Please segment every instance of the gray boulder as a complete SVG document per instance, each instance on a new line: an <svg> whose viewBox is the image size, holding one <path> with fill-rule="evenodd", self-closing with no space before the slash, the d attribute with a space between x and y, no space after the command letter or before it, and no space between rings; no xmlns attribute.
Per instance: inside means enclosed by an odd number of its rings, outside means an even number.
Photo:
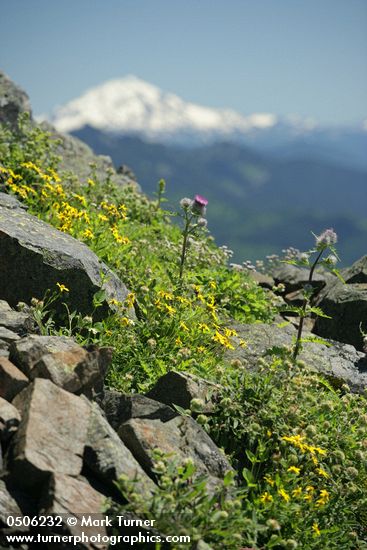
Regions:
<svg viewBox="0 0 367 550"><path fill-rule="evenodd" d="M17 209L26 210L27 206L23 204L12 195L7 194L2 192L0 192L0 206L2 206L11 209Z"/></svg>
<svg viewBox="0 0 367 550"><path fill-rule="evenodd" d="M42 300L46 289L57 290L56 282L63 284L68 288L67 299L70 309L86 314L93 310L93 295L103 287L109 300L113 298L123 302L128 293L125 286L112 271L107 268L87 246L68 235L61 232L42 221L21 210L0 207L0 297L14 307L19 301L28 302L34 297ZM107 312L108 306L106 302L100 313L101 316ZM106 279L103 284L101 277L101 272Z"/></svg>
<svg viewBox="0 0 367 550"><path fill-rule="evenodd" d="M3 326L0 326L0 340L5 343L9 344L19 339L19 335Z"/></svg>
<svg viewBox="0 0 367 550"><path fill-rule="evenodd" d="M317 318L315 324L313 332L323 337L332 339L351 344L359 350L363 349L363 338L361 330L367 333L367 256L364 256L349 268L343 271L342 274L346 284L344 284L338 280L332 284L328 284L320 296L318 303L324 313L331 317L331 319Z"/></svg>
<svg viewBox="0 0 367 550"><path fill-rule="evenodd" d="M125 445L107 422L97 404L91 402L84 396L76 396L58 387L48 380L38 378L13 400L13 404L19 411L22 418L17 431L13 438L6 458L11 477L30 492L37 492L51 474L78 477L85 468L93 480L99 482L105 495L110 495L116 492L114 483L121 474L132 480L137 479L136 491L146 498L151 495L154 485ZM82 512L90 511L86 508Z"/></svg>
<svg viewBox="0 0 367 550"><path fill-rule="evenodd" d="M7 521L7 516L12 515L22 518L23 514L16 500L9 491L7 486L4 480L0 479L0 542L7 545L2 548L10 548L7 544L6 538L6 534L23 533L28 530L27 527L22 527L12 528L8 526Z"/></svg>
<svg viewBox="0 0 367 550"><path fill-rule="evenodd" d="M55 384L72 393L83 393L89 396L102 391L104 377L111 360L112 350L108 348L92 348L88 350L78 345L73 339L67 337L31 335L13 343L9 350L9 357L29 379L42 378L50 379Z"/></svg>
<svg viewBox="0 0 367 550"><path fill-rule="evenodd" d="M146 416L154 418L160 418L163 422L167 422L179 414L171 408L162 403L147 398L141 395L137 394L132 397L128 394L123 394L115 390L106 389L101 404L103 410L110 425L117 431L121 424L132 418L139 417L143 409Z"/></svg>
<svg viewBox="0 0 367 550"><path fill-rule="evenodd" d="M1 441L7 441L14 433L18 427L20 422L21 418L19 411L10 403L4 399L0 397L0 437Z"/></svg>
<svg viewBox="0 0 367 550"><path fill-rule="evenodd" d="M367 283L367 254L354 263L352 266L342 271L343 278L347 284L363 283Z"/></svg>
<svg viewBox="0 0 367 550"><path fill-rule="evenodd" d="M21 391L29 384L29 380L27 376L22 372L10 361L5 357L0 357L0 396L8 401L12 401L15 396Z"/></svg>
<svg viewBox="0 0 367 550"><path fill-rule="evenodd" d="M15 85L7 75L0 71L0 123L9 125L12 129L16 129L18 117L20 113L25 112L32 113L28 96L19 86Z"/></svg>
<svg viewBox="0 0 367 550"><path fill-rule="evenodd" d="M119 436L148 474L153 475L152 452L157 448L180 461L191 459L196 467L197 474L206 474L209 478L209 487L217 485L231 467L225 457L202 428L190 417L180 415L167 406L142 396L137 395L121 396L121 418L124 418L118 430Z"/></svg>
<svg viewBox="0 0 367 550"><path fill-rule="evenodd" d="M363 392L367 386L367 360L365 354L357 351L353 346L330 340L328 345L309 342L305 343L299 358L305 362L308 366L330 378L336 386L340 386L345 382L356 392ZM290 324L284 327L280 327L276 325L257 324L234 326L240 338L246 342L246 347L239 347L234 351L225 352L229 359L239 359L248 369L257 369L257 363L259 358L264 356L269 348L285 346L291 348L296 334L296 328ZM304 333L303 337L312 337L311 333Z"/></svg>
<svg viewBox="0 0 367 550"><path fill-rule="evenodd" d="M34 327L34 323L30 316L26 313L13 310L10 306L6 301L0 299L0 327L18 335L22 336L28 333L33 331ZM9 339L10 333L2 330L2 334L6 337L0 336L0 339L9 344ZM15 341L17 338L14 336L11 338ZM1 272L1 266L0 268L0 274Z"/></svg>
<svg viewBox="0 0 367 550"><path fill-rule="evenodd" d="M105 418L99 406L95 403L90 403L90 412L88 424L87 437L84 454L84 463L88 468L103 484L108 490L114 492L116 488L115 481L122 475L131 480L137 480L136 491L146 498L151 497L154 488L154 484L146 474Z"/></svg>
<svg viewBox="0 0 367 550"><path fill-rule="evenodd" d="M186 372L182 372L170 371L159 379L155 385L146 395L149 398L160 402L170 406L177 405L184 409L190 409L191 401L194 399L199 401L201 405L196 412L209 413L213 411L215 399L220 389L218 385L194 375Z"/></svg>
<svg viewBox="0 0 367 550"><path fill-rule="evenodd" d="M252 270L248 270L248 274L251 279L255 281L258 285L264 288L272 289L275 284L274 278L269 275L256 271Z"/></svg>
<svg viewBox="0 0 367 550"><path fill-rule="evenodd" d="M14 398L13 404L20 412L22 419L17 431L11 441L10 452L7 459L12 478L17 480L17 484L32 491L37 490L53 472L72 476L76 476L81 473L83 462L82 458L87 434L89 414L89 406L83 399L61 389L48 380L37 379Z"/></svg>
<svg viewBox="0 0 367 550"><path fill-rule="evenodd" d="M68 475L57 473L53 473L50 477L49 481L43 492L40 503L40 515L54 515L63 517L63 524L61 528L49 527L47 530L48 534L57 532L70 535L79 536L83 533L86 535L85 540L90 537L102 537L106 535L106 529L101 522L101 526L86 525L82 526L83 516L87 521L90 516L92 522L97 519L100 523L104 517L101 512L105 499L104 495L95 490L85 479L81 478L77 479ZM106 544L95 545L87 542L79 542L73 547L79 549L105 549L109 546ZM74 517L77 521L75 525L70 525L64 520L70 517ZM70 543L56 546L66 550L70 547ZM55 543L53 542L46 546L52 550L55 548Z"/></svg>
<svg viewBox="0 0 367 550"><path fill-rule="evenodd" d="M57 147L57 152L61 159L59 167L59 171L67 173L70 172L78 177L81 183L86 183L89 178L94 174L99 181L104 181L108 175L111 182L116 185L131 185L139 191L140 187L130 173L117 173L110 157L103 155L96 155L89 146L75 136L60 133L47 122L42 122L41 127L51 134L52 139L60 141Z"/></svg>
<svg viewBox="0 0 367 550"><path fill-rule="evenodd" d="M285 294L288 294L303 288L305 284L308 284L309 270L290 264L283 263L272 271L272 275L276 284L282 283L285 287ZM320 291L326 284L326 283L330 278L335 279L335 277L327 272L325 273L321 273L316 271L313 277L312 285L316 291Z"/></svg>

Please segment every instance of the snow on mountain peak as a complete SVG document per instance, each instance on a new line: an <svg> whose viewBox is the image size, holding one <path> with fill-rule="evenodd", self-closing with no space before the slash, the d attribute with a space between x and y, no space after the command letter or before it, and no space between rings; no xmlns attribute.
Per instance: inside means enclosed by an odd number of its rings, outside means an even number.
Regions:
<svg viewBox="0 0 367 550"><path fill-rule="evenodd" d="M186 102L173 93L164 92L157 87L134 76L130 75L123 78L111 80L89 90L79 97L62 106L55 108L51 115L46 117L59 131L70 132L88 125L104 131L116 133L137 133L153 139L162 138L180 134L188 135L193 134L227 136L237 133L244 134L250 131L271 128L278 122L275 115L264 113L257 113L246 117L230 109L214 109Z"/></svg>

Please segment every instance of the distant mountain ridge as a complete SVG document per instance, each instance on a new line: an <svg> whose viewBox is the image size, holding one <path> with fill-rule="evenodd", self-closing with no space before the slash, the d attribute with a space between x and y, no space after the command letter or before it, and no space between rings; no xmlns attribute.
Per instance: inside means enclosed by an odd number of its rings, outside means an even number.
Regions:
<svg viewBox="0 0 367 550"><path fill-rule="evenodd" d="M276 252L291 245L303 249L312 246L311 230L319 232L326 227L334 227L341 235L340 253L344 262L349 263L366 253L367 233L366 205L367 201L367 173L315 159L277 160L239 144L227 143L218 143L200 147L186 148L147 142L138 137L114 136L89 127L85 127L72 133L87 143L99 154L108 154L117 166L126 162L132 167L144 191L152 195L160 178L167 179L167 191L172 207L176 208L179 198L200 193L209 199L208 215L210 228L219 244L228 244L235 252L235 260L254 259Z"/></svg>

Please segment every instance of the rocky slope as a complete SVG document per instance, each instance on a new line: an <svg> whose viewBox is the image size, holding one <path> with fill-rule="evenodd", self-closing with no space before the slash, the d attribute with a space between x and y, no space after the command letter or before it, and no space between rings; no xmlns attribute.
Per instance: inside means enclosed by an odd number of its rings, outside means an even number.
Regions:
<svg viewBox="0 0 367 550"><path fill-rule="evenodd" d="M80 346L71 337L42 334L30 304L41 300L47 290L54 288L57 283L70 287L70 306L88 316L93 309L93 295L103 287L107 298L99 314L106 318L115 301L124 301L128 292L127 286L84 244L32 216L14 197L0 193L0 206L0 513L1 543L4 548L12 548L5 536L16 533L80 535L80 526L71 525L65 520L71 515L79 520L87 513L100 520L107 497L124 507L127 503L117 490L115 482L121 476L136 480L135 491L143 501L149 502L157 486L157 470L151 454L157 448L184 463L192 462L198 475L205 475L209 493L223 486L227 472L233 472L230 462L203 428L196 414L189 416L176 407L187 409L199 401L201 413L211 416L222 387L202 378L170 369L146 395L120 392L105 386L105 376L111 362L112 348L95 345ZM315 371L320 371L335 389L348 384L353 391L363 394L367 386L367 364L360 329L367 331L365 320L367 297L366 256L344 272L345 286L331 278L318 278L316 285L320 302L333 316L333 323L315 323L314 332L330 339L323 345L309 344L301 358ZM291 346L297 319L290 317L288 327L282 328L277 324L246 324L233 321L229 330L235 329L236 339L247 344L226 351L229 360L255 371L268 356L268 349ZM295 303L307 277L304 271L292 268L272 273L276 282L284 285L283 299L289 303ZM33 526L14 527L7 524L9 514L18 516L62 515L60 528L50 525L41 528ZM14 124L14 110L28 109L24 93L18 92L9 100L9 92L0 104L0 118ZM68 138L72 154L82 154L73 163L81 166L91 154L88 150L85 158L72 138ZM85 531L91 537L113 533L108 525L97 529L91 525ZM131 307L126 323L133 322L142 312ZM76 548L96 548L95 543L79 541ZM205 542L197 540L189 548L209 549ZM52 542L44 544L46 548L67 548L71 546ZM263 278L260 284L274 286L271 278ZM15 86L3 77L2 86ZM119 183L125 183L116 173L112 174ZM102 280L102 272L109 274L106 282ZM107 548L107 543L101 543L97 548ZM32 543L21 548L33 548ZM124 541L119 547L128 548Z"/></svg>

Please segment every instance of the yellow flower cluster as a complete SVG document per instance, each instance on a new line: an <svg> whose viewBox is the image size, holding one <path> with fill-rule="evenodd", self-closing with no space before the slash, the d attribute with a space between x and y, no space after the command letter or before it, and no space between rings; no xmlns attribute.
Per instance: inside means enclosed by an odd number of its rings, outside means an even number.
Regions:
<svg viewBox="0 0 367 550"><path fill-rule="evenodd" d="M59 203L55 203L54 206L55 210L57 210L57 217L60 222L60 226L59 229L64 232L70 232L72 228L73 221L78 220L84 220L89 226L90 222L90 218L87 212L84 210L81 211L76 208L65 201L62 201L61 206Z"/></svg>
<svg viewBox="0 0 367 550"><path fill-rule="evenodd" d="M218 343L222 345L224 347L228 349L234 350L235 349L231 342L230 341L228 336L219 332L219 330L217 330L212 338L213 341Z"/></svg>
<svg viewBox="0 0 367 550"><path fill-rule="evenodd" d="M128 238L128 237L120 235L118 230L116 226L112 226L111 228L111 232L115 240L118 244L127 244L130 242Z"/></svg>
<svg viewBox="0 0 367 550"><path fill-rule="evenodd" d="M110 217L115 219L117 220L121 219L122 220L126 220L127 218L127 207L123 204L122 204L118 207L114 204L106 201L102 201L100 205L100 206Z"/></svg>
<svg viewBox="0 0 367 550"><path fill-rule="evenodd" d="M327 456L327 451L319 447L313 446L306 443L306 437L298 434L297 435L287 436L283 436L281 439L290 443L295 447L299 449L303 453L311 453L311 458L314 464L318 464L318 460L317 455L322 456ZM319 474L322 475L324 474Z"/></svg>

